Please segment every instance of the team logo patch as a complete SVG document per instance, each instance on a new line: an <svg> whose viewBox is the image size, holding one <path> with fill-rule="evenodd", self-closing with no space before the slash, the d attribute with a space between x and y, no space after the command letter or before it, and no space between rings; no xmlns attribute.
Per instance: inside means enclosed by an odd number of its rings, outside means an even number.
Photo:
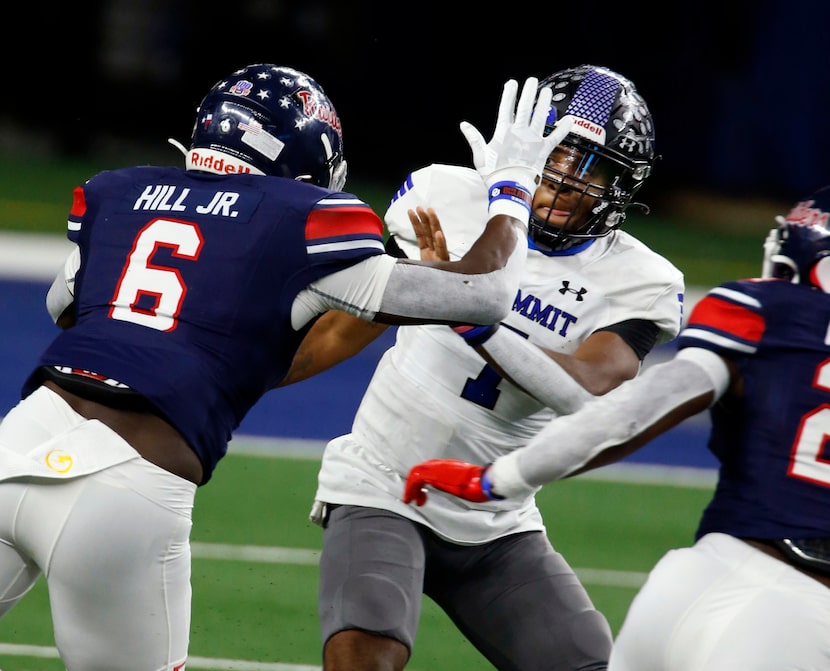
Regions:
<svg viewBox="0 0 830 671"><path fill-rule="evenodd" d="M584 296L588 290L583 287L576 289L570 287L570 283L567 279L562 281L562 286L559 290L560 294L564 295L567 293L571 293L576 295L576 301L580 302L584 300Z"/></svg>
<svg viewBox="0 0 830 671"><path fill-rule="evenodd" d="M229 89L229 93L246 97L250 94L253 88L252 82L243 79L238 81Z"/></svg>
<svg viewBox="0 0 830 671"><path fill-rule="evenodd" d="M54 450L50 450L45 456L45 462L47 467L51 470L62 475L68 473L72 468L74 461L72 456L64 451L62 450L56 449Z"/></svg>

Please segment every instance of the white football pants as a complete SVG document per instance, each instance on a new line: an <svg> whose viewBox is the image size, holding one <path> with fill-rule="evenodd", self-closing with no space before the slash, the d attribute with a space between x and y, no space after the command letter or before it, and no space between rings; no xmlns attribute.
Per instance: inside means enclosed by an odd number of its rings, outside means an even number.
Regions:
<svg viewBox="0 0 830 671"><path fill-rule="evenodd" d="M123 461L126 443L100 422L87 420L73 412L60 397L43 387L15 407L0 424L0 462L21 470L26 455L41 454L43 445L50 445L46 458L53 470L67 470L74 464L106 464L108 460L119 462L91 472L52 478L26 475L0 481L0 616L4 615L28 592L42 573L46 577L56 644L67 671L170 671L184 669L188 649L191 603L189 534L196 486L137 456ZM32 472L39 474L45 459L33 460Z"/></svg>
<svg viewBox="0 0 830 671"><path fill-rule="evenodd" d="M612 650L608 671L823 671L830 669L830 589L790 566L731 536L715 533L703 537L692 547L669 551L655 566L631 605Z"/></svg>

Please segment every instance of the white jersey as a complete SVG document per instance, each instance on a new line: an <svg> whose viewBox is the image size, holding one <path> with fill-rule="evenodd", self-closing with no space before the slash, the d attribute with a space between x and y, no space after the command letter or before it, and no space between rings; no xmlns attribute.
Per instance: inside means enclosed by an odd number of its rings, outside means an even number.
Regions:
<svg viewBox="0 0 830 671"><path fill-rule="evenodd" d="M454 459L483 464L524 445L550 421L556 413L503 378L471 347L446 325L399 326L395 343L381 359L356 414L351 433L332 440L326 447L318 480L317 500L333 504L349 504L387 509L430 527L439 535L457 543L476 544L519 531L545 529L533 496L478 504L431 490L428 503L420 508L402 503L404 481L411 467L428 459ZM625 232L616 231L576 250L548 254L531 248L511 313L502 323L526 335L532 343L549 350L571 353L594 331L626 320L645 319L659 326L658 345L677 336L681 323L683 276L676 267ZM433 165L414 172L385 215L389 231L409 258L419 258L419 251L406 211L417 206L433 207L440 218L452 259L463 256L481 232L481 222L487 221L487 191L475 170L455 166Z"/></svg>

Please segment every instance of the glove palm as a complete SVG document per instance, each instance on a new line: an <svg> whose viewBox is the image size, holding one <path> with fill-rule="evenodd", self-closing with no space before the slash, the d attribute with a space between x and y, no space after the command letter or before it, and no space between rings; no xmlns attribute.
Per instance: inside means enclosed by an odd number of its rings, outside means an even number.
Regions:
<svg viewBox="0 0 830 671"><path fill-rule="evenodd" d="M468 122L462 122L460 128L472 151L474 166L489 189L494 183L502 181L513 181L532 193L550 154L570 130L572 123L570 119L558 122L551 133L545 137L544 132L552 96L551 88L547 87L540 89L534 106L533 100L538 86L538 78L531 77L526 80L514 114L514 107L518 85L515 79L505 83L500 104L496 126L492 139L487 143L479 131Z"/></svg>

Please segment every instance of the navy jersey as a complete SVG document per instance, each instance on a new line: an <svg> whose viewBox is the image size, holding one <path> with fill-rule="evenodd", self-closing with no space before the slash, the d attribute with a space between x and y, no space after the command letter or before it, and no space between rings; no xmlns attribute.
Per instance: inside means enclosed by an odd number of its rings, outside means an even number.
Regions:
<svg viewBox="0 0 830 671"><path fill-rule="evenodd" d="M76 190L67 236L80 247L81 265L75 280L76 325L60 333L43 354L38 366L57 365L89 371L124 383L147 399L185 438L201 459L205 483L225 451L232 433L255 402L283 378L304 334L291 327L290 312L295 296L311 282L383 251L381 219L356 197L283 178L251 175L215 175L158 167L138 167L100 173ZM40 383L35 372L23 386L24 398Z"/></svg>
<svg viewBox="0 0 830 671"><path fill-rule="evenodd" d="M739 537L765 539L830 537L830 327L830 295L810 287L779 280L745 280L721 284L696 305L677 341L680 348L692 346L709 349L736 363L743 380L743 396L737 400L728 394L711 409L712 429L709 447L720 463L718 484L713 498L703 514L696 538L710 532L722 532Z"/></svg>

